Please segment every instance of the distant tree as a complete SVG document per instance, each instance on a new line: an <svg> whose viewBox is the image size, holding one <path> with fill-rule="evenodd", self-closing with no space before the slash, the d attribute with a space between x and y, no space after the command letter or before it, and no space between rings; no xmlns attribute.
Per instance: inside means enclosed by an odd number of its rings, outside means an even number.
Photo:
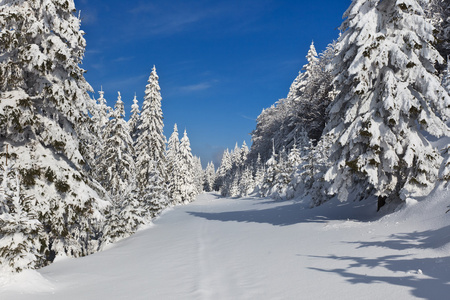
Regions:
<svg viewBox="0 0 450 300"><path fill-rule="evenodd" d="M275 184L275 179L277 170L278 160L278 155L276 154L275 147L273 147L272 151L272 155L270 159L265 163L265 173L263 182L262 186L260 190L260 194L262 197L266 197L270 196L272 188Z"/></svg>
<svg viewBox="0 0 450 300"><path fill-rule="evenodd" d="M214 189L214 184L216 176L215 168L213 162L209 162L205 171L204 190L207 192L212 192Z"/></svg>
<svg viewBox="0 0 450 300"><path fill-rule="evenodd" d="M261 155L260 157L259 153L254 167L255 171L254 181L255 187L255 191L259 192L261 189L264 182L265 172L265 166L262 162L261 159Z"/></svg>
<svg viewBox="0 0 450 300"><path fill-rule="evenodd" d="M185 129L184 135L180 142L180 146L179 159L180 165L178 166L180 170L181 175L180 190L181 200L185 203L189 202L193 200L197 194L197 190L195 184L193 171L194 167L194 160L193 156L191 152L190 142Z"/></svg>
<svg viewBox="0 0 450 300"><path fill-rule="evenodd" d="M274 142L276 151L279 152L284 148L288 151L292 148L296 140L300 138L299 134L306 131L310 139L315 140L319 139L325 126L325 124L328 118L326 109L335 95L333 80L329 66L336 53L337 46L336 41L327 46L325 51L318 56L313 43L311 45L307 57L308 63L304 67L292 84L287 98L278 101L268 109L266 109L258 116L256 128L252 133L252 145L250 153L250 160L256 160L258 153L264 161L269 159L271 155L272 141Z"/></svg>
<svg viewBox="0 0 450 300"><path fill-rule="evenodd" d="M177 203L181 203L181 194L179 193L180 189L181 179L182 175L179 166L181 162L179 158L180 154L180 142L179 140L177 124L174 125L174 130L170 137L168 142L166 154L168 183L168 188L169 198Z"/></svg>
<svg viewBox="0 0 450 300"><path fill-rule="evenodd" d="M240 192L239 195L242 196L246 196L253 192L255 188L255 183L252 170L251 168L247 166L242 173L241 176L239 184L240 188Z"/></svg>
<svg viewBox="0 0 450 300"><path fill-rule="evenodd" d="M140 116L140 112L138 102L136 95L135 94L133 101L133 103L131 111L131 116L128 122L128 126L130 131L130 134L134 141L135 139L136 141L136 135L138 131L139 121Z"/></svg>
<svg viewBox="0 0 450 300"><path fill-rule="evenodd" d="M196 192L196 195L201 194L203 191L204 175L204 171L202 167L201 159L198 157L194 156L193 159L193 166L194 184Z"/></svg>
<svg viewBox="0 0 450 300"><path fill-rule="evenodd" d="M314 76L314 72L316 71L316 66L319 61L318 55L313 42L312 42L309 50L306 57L308 64L304 65L302 69L297 77L291 85L287 98L290 99L296 98L302 95L305 91L307 84L308 86L309 77Z"/></svg>
<svg viewBox="0 0 450 300"><path fill-rule="evenodd" d="M214 186L215 186L214 190L219 191L223 188L227 174L231 171L232 166L232 162L231 155L229 151L229 149L226 149L223 154L220 166L217 172L216 178Z"/></svg>

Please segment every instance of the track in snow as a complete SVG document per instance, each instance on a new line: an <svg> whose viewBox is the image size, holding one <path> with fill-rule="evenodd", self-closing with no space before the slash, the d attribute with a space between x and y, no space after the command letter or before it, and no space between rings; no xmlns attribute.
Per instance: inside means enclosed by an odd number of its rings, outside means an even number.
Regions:
<svg viewBox="0 0 450 300"><path fill-rule="evenodd" d="M233 299L409 299L413 298L438 299L450 293L449 248L450 236L444 234L450 226L447 215L434 216L434 208L424 203L420 209L422 218L402 212L388 216L379 221L373 220L375 203L330 203L315 209L306 209L307 205L290 201L277 202L272 200L255 198L237 199L221 198L213 194L203 194L193 203L168 210L148 228L102 252L84 258L63 260L41 270L10 278L0 276L0 299ZM426 219L441 220L430 224Z"/></svg>

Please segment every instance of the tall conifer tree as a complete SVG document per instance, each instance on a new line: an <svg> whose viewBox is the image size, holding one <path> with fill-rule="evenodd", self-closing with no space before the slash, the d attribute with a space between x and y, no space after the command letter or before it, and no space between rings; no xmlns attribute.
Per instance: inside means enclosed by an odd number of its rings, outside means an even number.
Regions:
<svg viewBox="0 0 450 300"><path fill-rule="evenodd" d="M88 109L93 104L87 93L91 88L84 78L84 70L80 68L85 49L85 42L80 26L80 20L74 16L75 8L72 0L61 1L55 0L5 0L1 2L2 14L0 21L0 112L0 147L4 152L6 144L10 146L8 155L15 158L16 167L20 175L20 189L25 196L34 195L38 218L44 227L50 242L43 247L47 260L52 260L55 255L81 256L96 251L96 239L101 228L102 216L107 205L98 196L105 194L102 188L89 179L86 171L92 155L87 152L94 136L88 131L91 127Z"/></svg>
<svg viewBox="0 0 450 300"><path fill-rule="evenodd" d="M156 68L154 66L148 81L145 93L144 101L140 117L137 135L138 135L135 146L137 159L136 163L138 172L137 177L139 187L142 191L149 185L155 166L159 177L165 182L167 178L165 152L165 137L163 133L163 116L161 106L161 97L159 83L159 78L156 72Z"/></svg>
<svg viewBox="0 0 450 300"><path fill-rule="evenodd" d="M390 0L378 1L355 0L345 14L346 19L342 25L343 34L339 42L341 49L335 61L336 85L342 89L330 108L330 121L327 125L327 133L337 136L333 145L331 158L333 165L327 173L326 179L333 182L329 191L343 200L353 197L365 198L373 194L379 197L379 207L386 201L404 200L408 197L426 194L433 185L441 158L423 135L424 131L438 137L448 133L448 129L443 120L448 120L450 113L450 98L441 86L434 67L436 63L442 63L442 57L431 45L434 41L433 28L424 17L422 9L416 0Z"/></svg>

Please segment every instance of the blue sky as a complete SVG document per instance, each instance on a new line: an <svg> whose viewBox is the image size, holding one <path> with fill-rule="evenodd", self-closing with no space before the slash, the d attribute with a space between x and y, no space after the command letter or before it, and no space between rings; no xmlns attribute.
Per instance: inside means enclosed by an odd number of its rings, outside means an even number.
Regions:
<svg viewBox="0 0 450 300"><path fill-rule="evenodd" d="M85 76L96 92L103 86L108 104L113 107L120 90L128 115L135 92L142 105L145 88L151 69L155 64L160 80L165 128L165 135L169 137L176 122L180 131L187 129L193 153L202 158L203 165L213 160L217 167L224 149L233 148L237 141L240 145L245 140L250 147L251 140L250 132L256 127L256 118L263 109L270 106L279 99L286 97L290 85L306 61L305 56L313 39L319 53L330 42L338 37L338 28L342 21L342 15L350 4L350 0L305 1L301 0L242 0L238 1L168 0L145 1L139 0L95 0L75 0L76 8L81 11L82 28L86 33L87 45L83 68L88 71Z"/></svg>

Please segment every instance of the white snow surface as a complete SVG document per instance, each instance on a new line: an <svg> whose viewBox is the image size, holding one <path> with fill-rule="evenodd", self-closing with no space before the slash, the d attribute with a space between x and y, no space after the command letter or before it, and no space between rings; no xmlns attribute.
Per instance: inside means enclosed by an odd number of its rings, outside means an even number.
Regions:
<svg viewBox="0 0 450 300"><path fill-rule="evenodd" d="M297 201L277 201L249 197L242 199L221 198L214 194L200 194L195 202L168 210L149 227L101 252L80 259L62 259L38 271L27 271L18 275L0 274L0 299L218 299L446 299L450 291L450 213L445 214L450 198L450 192L441 190L422 200L408 199L407 204L395 212L382 217L374 212L377 204L369 201L340 203L332 201L310 210L308 204Z"/></svg>

